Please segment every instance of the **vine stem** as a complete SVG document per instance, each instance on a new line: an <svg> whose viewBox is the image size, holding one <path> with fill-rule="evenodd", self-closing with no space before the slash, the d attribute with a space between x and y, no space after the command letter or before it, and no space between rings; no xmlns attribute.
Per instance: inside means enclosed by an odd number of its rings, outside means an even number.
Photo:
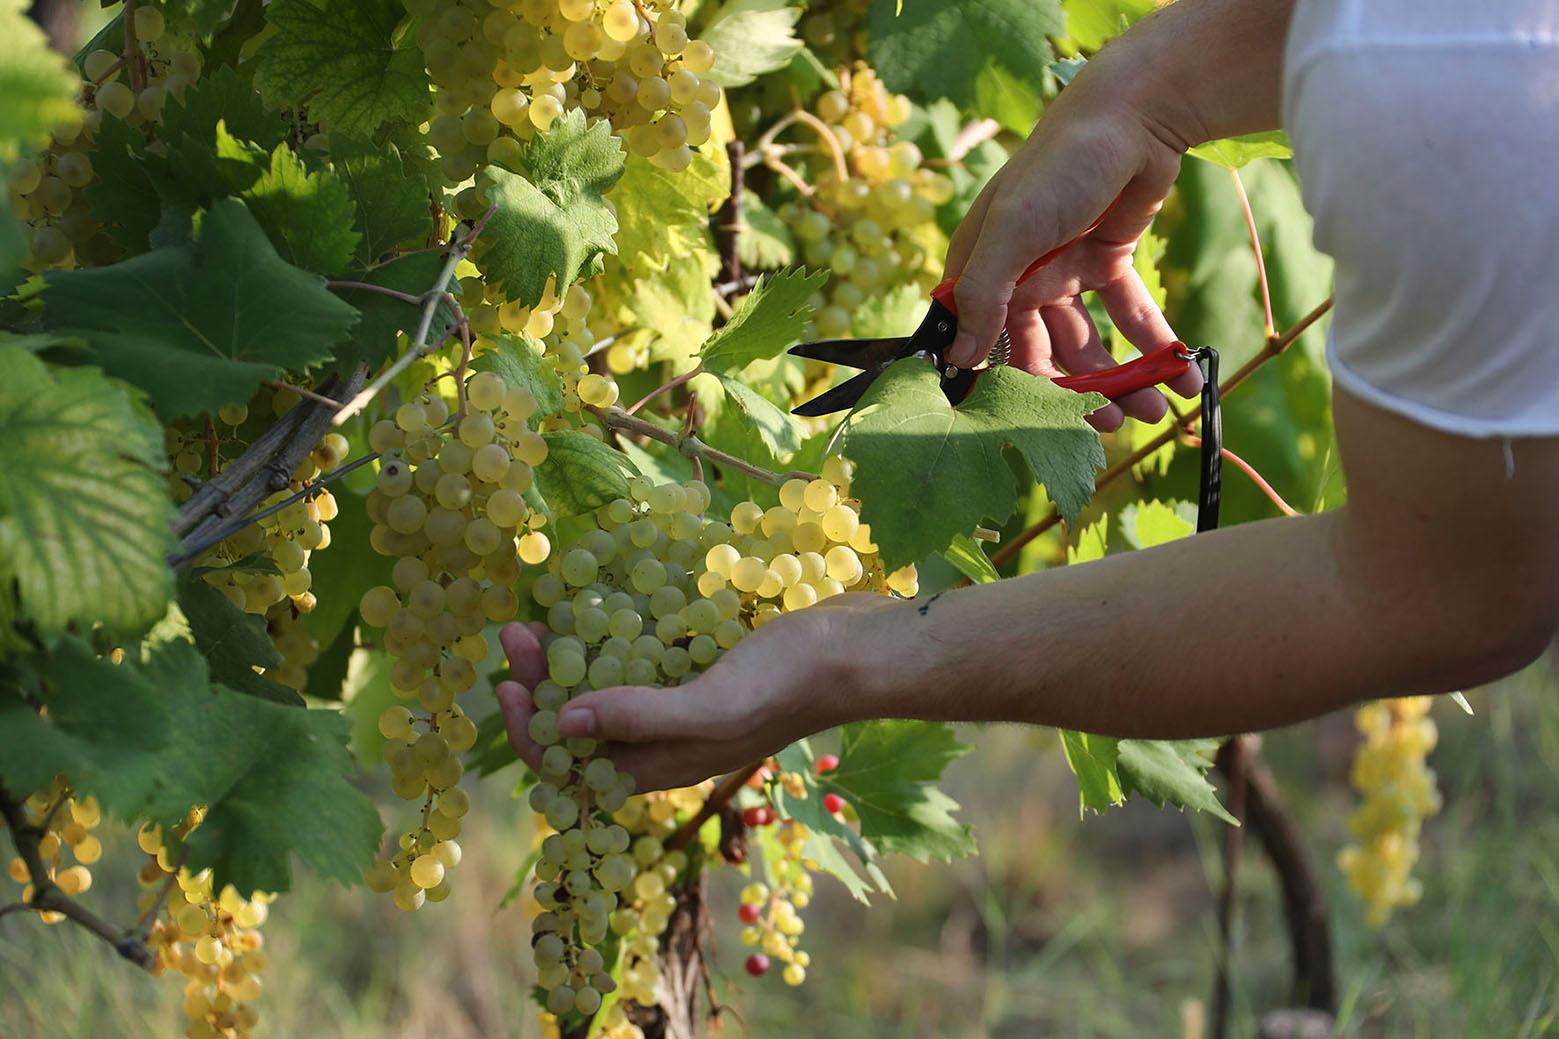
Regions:
<svg viewBox="0 0 1559 1039"><path fill-rule="evenodd" d="M986 141L993 139L1001 132L1001 124L993 119L986 118L973 121L962 128L949 150L946 159L949 164L959 164L975 148Z"/></svg>
<svg viewBox="0 0 1559 1039"><path fill-rule="evenodd" d="M0 786L0 808L18 854L25 864L34 890L30 900L0 908L0 916L23 910L58 913L112 946L121 957L148 971L157 963L155 953L132 931L116 927L62 892L49 875L38 848L44 830L27 822L21 803Z"/></svg>
<svg viewBox="0 0 1559 1039"><path fill-rule="evenodd" d="M360 412L407 367L442 343L443 337L433 343L429 342L430 330L439 304L449 298L448 287L460 262L467 258L476 239L497 208L493 205L465 234L457 231L450 244L447 259L434 284L420 299L423 309L410 346L402 355L336 413L333 424L338 427Z"/></svg>
<svg viewBox="0 0 1559 1039"><path fill-rule="evenodd" d="M1268 278L1265 265L1263 251L1251 204L1238 169L1230 169L1230 174L1241 205L1252 247L1257 268L1258 282L1263 307L1264 323L1264 335L1269 338L1275 334L1274 317Z"/></svg>
<svg viewBox="0 0 1559 1039"><path fill-rule="evenodd" d="M1220 396L1226 396L1250 378L1261 366L1282 352L1330 310L1334 304L1334 298L1328 297L1282 334L1268 337L1259 352L1220 385ZM1180 418L1151 440L1105 471L1096 482L1096 490L1113 483L1162 447L1187 431L1199 421L1199 414L1193 411ZM1046 515L1012 540L992 557L993 566L999 568L1012 560L1028 543L1057 525L1061 519L1058 509L1053 507ZM966 579L959 587L969 583Z"/></svg>
<svg viewBox="0 0 1559 1039"><path fill-rule="evenodd" d="M136 0L125 0L122 17L124 51L123 60L127 66L131 87L138 93L145 87L145 72L140 53L135 24L135 16L138 4Z"/></svg>
<svg viewBox="0 0 1559 1039"><path fill-rule="evenodd" d="M626 410L625 414L632 415L641 409L649 402L655 398L685 384L698 375L703 373L703 367L699 365L685 373L674 378L650 391Z"/></svg>
<svg viewBox="0 0 1559 1039"><path fill-rule="evenodd" d="M1282 497L1251 463L1227 448L1222 448L1220 452L1223 458L1240 469L1250 478L1270 501L1286 516L1293 517L1301 514L1287 503ZM1189 446L1200 447L1202 439L1194 434L1186 433L1184 439Z"/></svg>
<svg viewBox="0 0 1559 1039"><path fill-rule="evenodd" d="M764 766L761 760L724 777L706 799L703 805L696 814L678 827L664 843L666 850L677 850L686 846L696 835L698 830L740 791L745 784Z"/></svg>
<svg viewBox="0 0 1559 1039"><path fill-rule="evenodd" d="M677 433L634 416L615 406L604 409L588 406L587 410L597 417L604 425L617 431L643 436L675 448L679 453L691 459L702 459L777 487L793 478L811 479L816 477L812 473L797 471L776 473L753 464L710 446L691 433Z"/></svg>

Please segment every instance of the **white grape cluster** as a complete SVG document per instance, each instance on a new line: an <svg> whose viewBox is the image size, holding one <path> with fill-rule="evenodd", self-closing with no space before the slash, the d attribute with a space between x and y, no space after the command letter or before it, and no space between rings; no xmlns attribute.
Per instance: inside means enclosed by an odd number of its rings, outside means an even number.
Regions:
<svg viewBox="0 0 1559 1039"><path fill-rule="evenodd" d="M102 843L92 832L101 822L101 808L94 797L75 797L63 777L56 777L48 786L33 793L23 803L23 812L28 825L46 827L38 845L38 852L49 878L66 896L74 896L88 889L93 881L89 866L101 859ZM22 901L29 901L36 892L26 862L18 855L8 864L8 874L13 881L23 886ZM52 924L64 919L58 912L48 911L39 914L43 922ZM67 865L67 852L76 862Z"/></svg>
<svg viewBox="0 0 1559 1039"><path fill-rule="evenodd" d="M775 837L783 854L778 861L768 860L767 868L774 887L757 881L746 885L740 895L739 917L744 925L740 933L741 944L760 950L747 958L746 969L750 975L760 976L768 971L771 959L784 964L781 974L786 984L794 987L804 983L811 958L799 945L806 925L798 912L809 904L813 891L812 870L817 864L806 858L804 850L811 832L798 820L788 819L781 823Z"/></svg>
<svg viewBox="0 0 1559 1039"><path fill-rule="evenodd" d="M449 184L460 185L489 164L514 167L522 154L522 142L549 129L568 110L581 109L590 118L606 118L631 151L670 171L684 170L691 162L692 150L710 137L712 111L721 101L720 87L707 77L716 57L708 44L688 38L686 18L665 0L521 0L517 2L405 0L408 11L422 19L416 33L437 92L428 134ZM473 197L457 198L456 210L462 217L475 216L485 206Z"/></svg>
<svg viewBox="0 0 1559 1039"><path fill-rule="evenodd" d="M50 146L37 157L23 157L11 166L6 179L12 210L28 224L29 268L34 270L106 264L117 258L119 251L92 217L83 191L96 177L90 153L105 114L137 127L160 122L167 97L181 98L200 73L201 65L193 37L169 31L164 13L155 6L140 6L132 16L138 48L140 89L134 89L123 55L97 48L83 57L82 118L54 129Z"/></svg>
<svg viewBox="0 0 1559 1039"><path fill-rule="evenodd" d="M155 973L175 971L185 978L183 1005L187 1021L186 1039L249 1039L260 1019L256 1002L262 991L261 975L270 963L259 928L267 918L272 895L256 891L246 898L231 884L216 892L210 869L193 873L180 863L158 827L147 824L137 836L141 849L151 857L140 872L139 912L148 913L161 901L163 906L147 940L157 955ZM176 828L175 836L181 839L201 823L203 812L196 808Z"/></svg>
<svg viewBox="0 0 1559 1039"><path fill-rule="evenodd" d="M834 163L816 168L814 195L781 207L781 217L796 231L805 263L830 270L830 281L816 299L809 336L830 338L850 336L854 314L866 300L903 285L917 283L928 289L936 274L927 260L940 256L941 240L935 217L935 208L953 197L953 184L946 176L922 165L922 153L913 142L895 139L894 129L910 116L908 99L889 93L868 67L860 66L841 77L841 89L823 92L815 103L816 116L826 124L845 159L848 177L841 179Z"/></svg>
<svg viewBox="0 0 1559 1039"><path fill-rule="evenodd" d="M396 852L371 868L366 881L376 890L393 893L395 904L408 912L449 895L445 875L460 861L458 835L470 801L457 785L464 772L458 755L475 745L477 729L454 699L476 685L476 667L488 654L484 626L513 619L519 602L512 588L523 563L540 564L551 553L541 514L531 512L523 496L533 483L533 467L546 459L547 442L527 425L537 406L533 394L522 388L507 389L499 376L483 371L466 382L467 414L450 424L448 404L433 392L399 406L393 418L370 427L370 445L381 454L377 483L365 506L374 525L369 540L378 553L396 557L389 586L371 587L359 601L362 622L385 631L384 647L395 660L389 680L396 697L416 703L420 713L398 703L386 709L378 721L395 793L403 799L423 802L420 824L402 834Z"/></svg>
<svg viewBox="0 0 1559 1039"><path fill-rule="evenodd" d="M625 998L653 1005L655 943L676 905L669 889L687 861L679 852L665 853L662 834L643 827L673 827L678 804L665 798L634 799L632 777L619 773L591 739L559 737L558 711L581 691L624 685L665 685L689 681L753 630L780 615L855 588L914 595L918 582L912 566L886 575L849 492L850 466L843 458L829 458L822 479L787 481L780 489L781 504L767 510L750 501L735 506L730 525L704 517L711 493L701 481L656 485L639 477L630 482L630 495L597 509L594 525L557 556L532 585L532 597L546 612L548 678L536 686L529 736L544 749L539 781L530 794L530 804L556 832L544 841L537 870L534 956L552 1014L592 1014L609 988L598 949L611 929L626 940ZM791 957L789 965L804 976L804 964Z"/></svg>
<svg viewBox="0 0 1559 1039"><path fill-rule="evenodd" d="M1349 827L1358 843L1342 849L1337 860L1350 885L1368 906L1368 921L1374 926L1383 925L1396 908L1414 905L1422 895L1421 884L1410 875L1419 855L1418 839L1423 818L1438 812L1441 802L1433 771L1425 763L1437 740L1436 726L1429 714L1432 697L1412 697L1365 705L1356 712L1356 724L1364 739L1356 753L1352 770L1352 784L1365 798L1349 819Z"/></svg>
<svg viewBox="0 0 1559 1039"><path fill-rule="evenodd" d="M864 58L866 54L867 36L864 21L872 0L813 0L808 4L800 25L802 38L817 55L833 64L842 65Z"/></svg>

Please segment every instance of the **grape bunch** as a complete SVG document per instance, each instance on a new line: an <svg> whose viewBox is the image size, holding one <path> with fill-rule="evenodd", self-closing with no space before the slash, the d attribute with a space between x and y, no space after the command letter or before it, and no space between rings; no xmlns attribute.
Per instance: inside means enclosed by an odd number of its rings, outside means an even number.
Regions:
<svg viewBox="0 0 1559 1039"><path fill-rule="evenodd" d="M843 159L845 177L835 163L816 170L814 193L781 206L780 217L795 230L806 264L831 270L830 280L817 300L809 337L832 338L850 336L854 314L867 299L910 283L929 289L936 275L932 260L940 255L943 241L935 219L936 207L952 198L953 184L946 176L923 166L920 149L911 141L895 139L894 129L908 118L911 108L907 98L889 93L869 68L861 66L841 77L841 89L823 92L815 103L816 116L826 126Z"/></svg>
<svg viewBox="0 0 1559 1039"><path fill-rule="evenodd" d="M38 844L38 852L49 877L64 895L73 896L87 890L92 882L92 873L88 867L100 859L103 846L92 832L101 822L101 810L96 798L75 796L63 777L56 777L49 785L27 797L22 805L27 824L46 828ZM14 882L23 885L22 900L27 902L34 896L34 886L25 861L18 855L8 864L8 874ZM52 924L64 919L58 912L47 911L39 914L43 922ZM67 852L76 862L68 865Z"/></svg>
<svg viewBox="0 0 1559 1039"><path fill-rule="evenodd" d="M546 459L546 440L527 426L538 405L527 389L507 389L498 376L485 372L471 376L464 389L468 412L451 424L447 402L430 392L399 406L392 419L375 422L369 433L371 447L381 454L377 483L365 506L374 525L369 540L378 553L396 557L389 586L373 586L360 599L360 616L365 624L385 630L384 647L395 660L389 680L396 697L415 703L420 712L399 703L384 710L378 722L395 793L403 799L423 802L419 826L402 833L396 853L371 868L366 881L376 890L392 893L397 907L410 911L448 896L446 873L460 862L458 835L470 801L457 785L464 772L458 755L475 745L477 728L454 699L476 685L476 665L488 655L484 626L512 619L519 603L512 587L523 563L540 564L551 553L541 513L532 513L523 496L533 483L533 467Z"/></svg>
<svg viewBox="0 0 1559 1039"><path fill-rule="evenodd" d="M194 37L170 29L162 9L143 5L134 11L137 68L133 77L123 55L98 48L83 56L82 119L55 128L48 148L38 156L20 158L8 171L7 183L12 209L28 226L28 268L34 270L107 264L121 253L92 216L83 190L97 180L91 153L105 115L136 127L159 124L168 97L182 98L185 90L197 79L202 68Z"/></svg>
<svg viewBox="0 0 1559 1039"><path fill-rule="evenodd" d="M1341 850L1337 861L1352 888L1368 905L1368 921L1374 926L1382 926L1396 908L1414 905L1421 896L1421 884L1410 875L1419 853L1418 839L1423 818L1438 812L1441 802L1433 771L1425 763L1438 738L1435 724L1429 714L1432 698L1420 696L1369 704L1356 711L1356 724L1364 739L1355 754L1351 780L1365 798L1349 818L1349 827L1358 843Z"/></svg>
<svg viewBox="0 0 1559 1039"><path fill-rule="evenodd" d="M148 824L138 833L138 844L149 857L138 877L142 890L137 903L140 913L149 913L161 902L162 906L147 941L157 954L155 972L175 971L185 978L183 1007L188 1021L186 1039L244 1039L252 1035L260 1016L255 1003L262 991L261 975L269 964L259 927L265 922L273 896L257 891L246 898L231 884L216 892L209 868L195 873L180 865L175 847L201 822L204 812L195 808L175 829L170 843L158 826Z"/></svg>
<svg viewBox="0 0 1559 1039"><path fill-rule="evenodd" d="M630 494L596 510L593 525L556 556L532 585L531 596L546 613L548 677L536 686L529 735L544 751L538 784L530 790L530 805L555 832L543 841L534 895L542 911L536 918L533 952L551 1013L592 1015L611 982L598 949L613 931L625 941L624 997L653 1005L655 942L676 906L670 889L687 862L681 851L666 852L663 839L680 808L673 796L633 797L633 778L616 770L591 739L559 737L558 711L579 692L622 685L664 685L689 681L754 630L788 610L800 609L850 589L914 594L918 582L912 567L885 574L855 502L848 498L850 466L843 458L830 458L820 480L789 480L779 488L781 504L767 510L750 501L735 506L730 525L705 517L711 494L702 482L654 485L641 477L630 481ZM787 939L800 933L799 919L785 914L780 933ZM786 971L798 984L805 964L792 954ZM797 856L805 831L790 834ZM696 810L697 792L682 808Z"/></svg>
<svg viewBox="0 0 1559 1039"><path fill-rule="evenodd" d="M802 38L817 55L832 65L844 65L865 58L867 39L865 17L871 6L871 0L813 0L808 6L800 24Z"/></svg>

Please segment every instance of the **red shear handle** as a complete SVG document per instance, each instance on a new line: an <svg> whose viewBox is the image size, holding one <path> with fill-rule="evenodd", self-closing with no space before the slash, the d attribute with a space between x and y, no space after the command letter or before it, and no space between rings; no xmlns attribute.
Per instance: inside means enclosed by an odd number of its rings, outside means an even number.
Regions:
<svg viewBox="0 0 1559 1039"><path fill-rule="evenodd" d="M1070 247L1097 229L1117 204L1113 200L1108 208L1094 221L1076 236L1047 252L1031 263L1018 278L1015 284L1020 285ZM954 291L960 276L953 276L938 284L931 292L931 296L953 314L958 314Z"/></svg>
<svg viewBox="0 0 1559 1039"><path fill-rule="evenodd" d="M1078 392L1097 392L1112 399L1169 381L1187 372L1191 364L1187 346L1178 340L1159 349L1116 367L1096 372L1054 378L1053 382L1061 387Z"/></svg>

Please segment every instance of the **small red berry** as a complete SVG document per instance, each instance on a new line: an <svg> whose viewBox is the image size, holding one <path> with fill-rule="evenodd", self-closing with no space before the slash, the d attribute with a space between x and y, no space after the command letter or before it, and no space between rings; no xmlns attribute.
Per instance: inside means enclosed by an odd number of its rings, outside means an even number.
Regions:
<svg viewBox="0 0 1559 1039"><path fill-rule="evenodd" d="M841 796L835 793L826 793L823 802L826 811L832 814L836 814L842 811L846 803L845 799Z"/></svg>
<svg viewBox="0 0 1559 1039"><path fill-rule="evenodd" d="M762 814L761 825L767 826L775 823L778 817L776 811L771 806L765 805L760 810Z"/></svg>
<svg viewBox="0 0 1559 1039"><path fill-rule="evenodd" d="M761 953L755 953L748 956L745 962L745 969L748 974L754 977L759 977L766 973L770 965L769 957Z"/></svg>
<svg viewBox="0 0 1559 1039"><path fill-rule="evenodd" d="M742 923L747 924L754 924L758 922L762 914L762 909L760 905L743 903L739 908L738 915Z"/></svg>
<svg viewBox="0 0 1559 1039"><path fill-rule="evenodd" d="M815 764L815 773L822 774L832 771L838 767L840 759L837 755L831 754L825 754L818 758Z"/></svg>
<svg viewBox="0 0 1559 1039"><path fill-rule="evenodd" d="M743 824L749 828L755 828L763 824L763 811L765 806L753 806L743 810L741 816Z"/></svg>

